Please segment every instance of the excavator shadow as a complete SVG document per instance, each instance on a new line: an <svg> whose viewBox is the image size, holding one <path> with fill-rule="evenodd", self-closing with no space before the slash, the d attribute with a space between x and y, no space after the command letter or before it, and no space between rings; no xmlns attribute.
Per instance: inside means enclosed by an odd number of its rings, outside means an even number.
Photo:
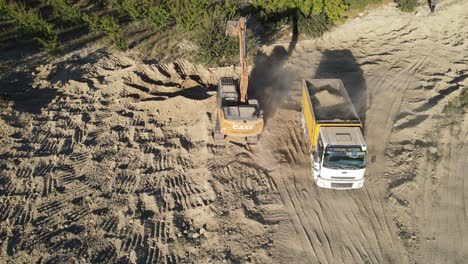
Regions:
<svg viewBox="0 0 468 264"><path fill-rule="evenodd" d="M284 46L278 46L274 47L271 53L267 54L263 52L258 52L254 60L254 67L250 74L249 97L257 99L264 112L265 124L270 119L281 105L285 98L291 85L295 81L296 77L293 71L287 67L286 63L296 46L298 39L298 32L297 19L293 19L293 29L291 41L286 49Z"/></svg>

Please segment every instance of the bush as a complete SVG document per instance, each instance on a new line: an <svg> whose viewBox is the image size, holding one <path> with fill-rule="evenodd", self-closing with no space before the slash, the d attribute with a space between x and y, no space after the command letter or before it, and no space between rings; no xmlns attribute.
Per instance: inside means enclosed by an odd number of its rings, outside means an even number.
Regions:
<svg viewBox="0 0 468 264"><path fill-rule="evenodd" d="M1 12L9 19L22 31L30 35L40 43L45 51L50 52L52 51L52 48L58 48L57 34L52 25L40 17L37 11L32 10L28 10L23 3L8 2L3 0L0 3Z"/></svg>
<svg viewBox="0 0 468 264"><path fill-rule="evenodd" d="M298 26L299 32L300 32L310 37L319 37L323 35L329 28L329 25L325 15L321 14L319 15L311 15L307 17L301 16L299 17L298 22Z"/></svg>
<svg viewBox="0 0 468 264"><path fill-rule="evenodd" d="M111 16L104 16L100 17L95 14L87 15L89 14L84 14L82 18L85 22L92 33L102 32L109 36L113 40L114 44L118 49L123 51L127 49L128 45L122 35L122 32L119 23L117 19Z"/></svg>
<svg viewBox="0 0 468 264"><path fill-rule="evenodd" d="M100 31L100 22L99 17L95 14L87 15L89 14L84 14L82 18L83 20L87 25L90 32L96 33Z"/></svg>
<svg viewBox="0 0 468 264"><path fill-rule="evenodd" d="M402 11L407 12L413 12L418 5L419 5L418 0L394 0L397 2L398 6Z"/></svg>
<svg viewBox="0 0 468 264"><path fill-rule="evenodd" d="M268 14L283 12L289 9L298 9L305 15L309 15L312 10L312 2L315 1L301 0L292 1L288 0L252 0L251 2L255 7L263 9Z"/></svg>
<svg viewBox="0 0 468 264"><path fill-rule="evenodd" d="M349 9L358 9L365 8L367 5L371 4L380 3L383 1L381 0L346 0L345 2L348 6Z"/></svg>
<svg viewBox="0 0 468 264"><path fill-rule="evenodd" d="M239 15L239 10L244 2L245 1L239 0L224 0L224 2L215 6L215 13L217 9L223 10L222 11L224 18L229 19L231 19Z"/></svg>
<svg viewBox="0 0 468 264"><path fill-rule="evenodd" d="M53 38L56 34L53 28L53 26L41 18L38 13L32 10L27 10L23 3L6 2L4 6L5 13L9 19L13 20L14 24L20 28L23 32L37 36L48 38Z"/></svg>
<svg viewBox="0 0 468 264"><path fill-rule="evenodd" d="M197 27L201 25L203 20L208 14L208 12L211 6L211 0L199 0L195 1L191 0L172 0L171 3L171 11L176 21L176 29L183 32L189 32L193 30Z"/></svg>
<svg viewBox="0 0 468 264"><path fill-rule="evenodd" d="M99 29L105 33L109 36L110 36L116 46L119 50L126 50L128 46L125 40L122 35L121 29L117 19L111 16L102 16L99 20Z"/></svg>
<svg viewBox="0 0 468 264"><path fill-rule="evenodd" d="M148 11L146 19L154 28L158 30L162 30L166 29L170 26L174 19L171 13L170 5L170 1L162 0L164 1L159 1L158 4L155 4L148 7Z"/></svg>
<svg viewBox="0 0 468 264"><path fill-rule="evenodd" d="M200 62L206 65L220 66L222 65L233 64L235 55L238 54L238 44L237 40L224 34L226 25L224 20L217 19L213 20L208 20L197 32L195 41L199 47L196 59Z"/></svg>
<svg viewBox="0 0 468 264"><path fill-rule="evenodd" d="M77 7L73 5L72 4L69 0L48 0L48 2L51 6L53 10L53 14L60 20L66 22L71 22L76 24L82 21L81 17L82 17L81 13Z"/></svg>
<svg viewBox="0 0 468 264"><path fill-rule="evenodd" d="M41 38L36 38L34 39L40 43L42 47L41 50L45 52L50 55L54 55L60 50L59 47L59 43L57 39L57 37L55 37L55 39L51 41L49 40L45 40Z"/></svg>
<svg viewBox="0 0 468 264"><path fill-rule="evenodd" d="M216 6L213 12L205 17L201 26L196 32L195 37L195 41L199 47L196 59L202 63L211 66L223 66L238 63L239 53L239 41L237 37L226 36L225 32L227 21L232 19L233 10L229 10L221 6ZM248 56L251 59L257 51L259 43L258 39L248 30L247 32L246 41Z"/></svg>
<svg viewBox="0 0 468 264"><path fill-rule="evenodd" d="M321 12L314 7L313 10L313 14L317 15L323 12L326 16L328 20L329 21L333 23L334 22L338 21L340 18L342 13L346 10L347 10L347 6L344 1L345 0L323 0L323 11ZM320 0L315 0L318 1Z"/></svg>
<svg viewBox="0 0 468 264"><path fill-rule="evenodd" d="M152 1L146 0L141 1L135 0L110 0L110 2L112 9L116 11L121 15L127 15L134 21L138 20L145 17L147 14L147 8L153 4Z"/></svg>
<svg viewBox="0 0 468 264"><path fill-rule="evenodd" d="M0 14L4 14L6 10L7 3L6 0L0 0Z"/></svg>
<svg viewBox="0 0 468 264"><path fill-rule="evenodd" d="M304 16L314 15L325 14L328 21L333 22L338 21L340 17L343 12L347 9L347 5L344 0L297 0L293 1L289 0L251 0L252 4L257 7L263 9L267 14L276 13L282 13L289 10L297 10Z"/></svg>

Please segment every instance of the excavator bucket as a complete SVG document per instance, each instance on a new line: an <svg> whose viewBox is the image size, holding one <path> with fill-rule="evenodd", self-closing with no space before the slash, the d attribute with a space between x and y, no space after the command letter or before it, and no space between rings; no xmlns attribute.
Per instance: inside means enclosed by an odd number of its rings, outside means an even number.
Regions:
<svg viewBox="0 0 468 264"><path fill-rule="evenodd" d="M238 31L239 21L228 21L226 27L226 35L229 36L238 36Z"/></svg>

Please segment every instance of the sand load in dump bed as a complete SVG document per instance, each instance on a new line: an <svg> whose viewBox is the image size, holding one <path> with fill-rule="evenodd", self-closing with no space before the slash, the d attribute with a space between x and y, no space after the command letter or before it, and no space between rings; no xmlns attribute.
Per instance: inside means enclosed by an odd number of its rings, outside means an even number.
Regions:
<svg viewBox="0 0 468 264"><path fill-rule="evenodd" d="M357 114L345 89L343 82L339 79L310 79L305 81L310 97L316 120L320 123L327 123L342 122L353 123L360 122Z"/></svg>

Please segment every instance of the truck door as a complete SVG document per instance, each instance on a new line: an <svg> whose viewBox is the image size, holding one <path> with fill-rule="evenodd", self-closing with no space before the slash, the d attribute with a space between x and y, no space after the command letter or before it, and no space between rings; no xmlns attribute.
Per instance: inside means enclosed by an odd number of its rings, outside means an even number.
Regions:
<svg viewBox="0 0 468 264"><path fill-rule="evenodd" d="M314 169L314 177L318 177L320 175L322 159L324 151L324 148L323 143L320 136L320 132L319 134L316 147L316 149L314 155L314 165L313 163Z"/></svg>

